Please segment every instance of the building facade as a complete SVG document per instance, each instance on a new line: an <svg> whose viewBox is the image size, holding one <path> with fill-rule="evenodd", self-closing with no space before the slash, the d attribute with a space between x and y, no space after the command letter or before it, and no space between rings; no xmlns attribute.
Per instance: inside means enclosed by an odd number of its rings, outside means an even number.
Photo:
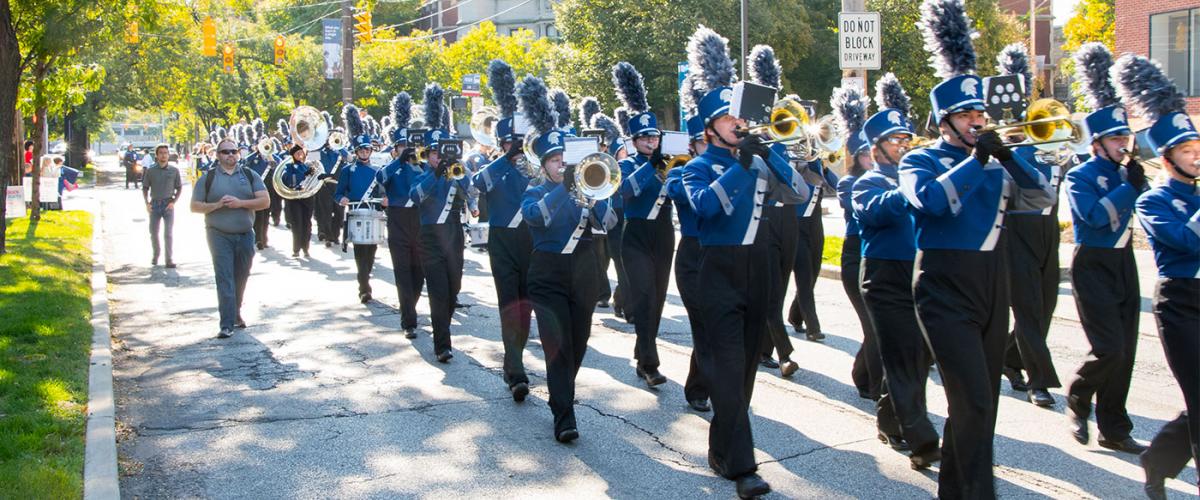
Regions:
<svg viewBox="0 0 1200 500"><path fill-rule="evenodd" d="M1195 0L1115 0L1115 41L1117 54L1129 52L1149 57L1159 62L1166 73L1187 98L1187 112L1195 122L1200 116L1200 4Z"/></svg>
<svg viewBox="0 0 1200 500"><path fill-rule="evenodd" d="M429 17L422 20L421 28L443 34L443 39L448 43L452 43L469 31L471 27L483 21L492 21L500 35L508 35L522 29L531 31L537 37L558 38L551 0L434 0L426 4L422 9L421 14Z"/></svg>

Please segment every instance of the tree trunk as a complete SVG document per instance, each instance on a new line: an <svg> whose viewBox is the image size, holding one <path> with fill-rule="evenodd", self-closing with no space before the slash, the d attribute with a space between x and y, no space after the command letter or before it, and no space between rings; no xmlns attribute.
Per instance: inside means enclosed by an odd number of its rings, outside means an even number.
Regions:
<svg viewBox="0 0 1200 500"><path fill-rule="evenodd" d="M0 0L0 193L6 193L9 181L19 170L19 138L15 132L17 94L19 83L19 64L20 54L11 15L9 0ZM0 203L0 255L6 254L6 224L5 203Z"/></svg>
<svg viewBox="0 0 1200 500"><path fill-rule="evenodd" d="M85 169L88 160L86 156L86 152L89 146L88 129L78 117L78 115L75 111L71 111L65 118L64 123L64 135L67 145L67 150L65 160L66 165L78 169Z"/></svg>
<svg viewBox="0 0 1200 500"><path fill-rule="evenodd" d="M35 123L32 138L34 144L31 168L31 202L30 221L40 220L40 192L41 158L45 153L48 127L46 122L48 113L44 92L44 81L48 68L47 61L39 60L34 68L34 79L33 83L35 110L34 119Z"/></svg>

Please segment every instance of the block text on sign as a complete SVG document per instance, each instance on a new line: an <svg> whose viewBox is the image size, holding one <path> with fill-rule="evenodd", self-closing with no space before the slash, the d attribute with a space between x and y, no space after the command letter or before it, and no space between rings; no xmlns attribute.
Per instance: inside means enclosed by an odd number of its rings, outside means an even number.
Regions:
<svg viewBox="0 0 1200 500"><path fill-rule="evenodd" d="M880 17L878 12L841 12L839 16L839 58L840 68L844 70L855 69L877 70L881 68L881 34Z"/></svg>

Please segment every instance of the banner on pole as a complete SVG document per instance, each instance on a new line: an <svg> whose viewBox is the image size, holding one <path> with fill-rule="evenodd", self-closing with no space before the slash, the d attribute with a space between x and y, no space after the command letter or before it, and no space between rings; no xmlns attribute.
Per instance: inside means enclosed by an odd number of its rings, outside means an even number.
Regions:
<svg viewBox="0 0 1200 500"><path fill-rule="evenodd" d="M324 62L324 74L326 79L340 79L342 76L343 62L342 57L343 53L342 46L342 21L339 19L326 19L322 21L322 30Z"/></svg>

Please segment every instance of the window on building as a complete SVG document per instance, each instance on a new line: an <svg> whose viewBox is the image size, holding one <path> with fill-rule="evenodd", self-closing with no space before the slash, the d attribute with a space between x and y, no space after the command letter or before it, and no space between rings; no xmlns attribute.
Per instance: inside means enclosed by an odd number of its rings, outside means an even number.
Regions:
<svg viewBox="0 0 1200 500"><path fill-rule="evenodd" d="M1200 96L1200 8L1189 9L1150 15L1150 39L1149 56L1161 64L1167 76L1173 79L1178 89L1188 96Z"/></svg>
<svg viewBox="0 0 1200 500"><path fill-rule="evenodd" d="M554 24L550 24L545 26L545 33L546 37L553 39L559 38L559 32Z"/></svg>
<svg viewBox="0 0 1200 500"><path fill-rule="evenodd" d="M518 33L526 28L521 26L517 26L515 27L510 27L508 31L508 33L510 36L518 34Z"/></svg>

